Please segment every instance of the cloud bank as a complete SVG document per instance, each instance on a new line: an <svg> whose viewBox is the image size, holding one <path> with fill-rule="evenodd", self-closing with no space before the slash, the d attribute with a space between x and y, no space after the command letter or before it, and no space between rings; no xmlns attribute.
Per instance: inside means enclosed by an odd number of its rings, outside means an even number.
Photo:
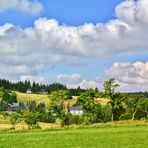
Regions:
<svg viewBox="0 0 148 148"><path fill-rule="evenodd" d="M106 69L106 74L110 77L115 77L117 81L121 84L121 90L128 91L147 91L148 89L148 62L141 62L139 61L135 63L114 63L112 67L107 70Z"/></svg>
<svg viewBox="0 0 148 148"><path fill-rule="evenodd" d="M30 80L32 82L34 81L40 83L44 83L44 84L48 83L52 83L57 82L65 85L65 83L67 87L70 88L77 88L79 86L84 89L88 89L93 88L93 89L97 88L101 88L100 87L99 81L95 79L93 80L89 80L83 79L81 75L77 73L73 73L75 74L62 74L55 76L57 77L51 78L50 79L46 77L36 76L31 76L27 75L25 76L21 76L21 81Z"/></svg>
<svg viewBox="0 0 148 148"><path fill-rule="evenodd" d="M51 67L55 63L62 63L67 65L78 66L83 66L85 63L85 59L94 59L92 58L100 59L104 58L113 57L117 55L133 54L143 52L148 53L148 42L147 44L148 36L148 0L127 0L119 4L116 8L116 19L110 21L104 24L100 23L94 24L90 23L79 26L71 26L63 25L59 24L57 20L54 19L40 18L35 21L33 27L23 29L12 24L5 24L0 27L0 61L1 77L12 77L17 79L21 76L29 75L33 76L37 76L43 71L45 71ZM39 3L35 1L32 2L25 0L24 1L12 0L13 5L7 5L11 1L5 0L0 5L0 10L1 12L7 9L13 9L17 7L17 9L21 9L21 11L29 12L32 14L37 14L40 10L41 7ZM87 81L83 81L82 85L87 85ZM128 78L126 83L131 83Z"/></svg>
<svg viewBox="0 0 148 148"><path fill-rule="evenodd" d="M0 5L0 13L1 13L8 10L12 10L24 12L32 15L37 15L43 10L43 6L38 2L35 0L29 1L31 0L1 0Z"/></svg>

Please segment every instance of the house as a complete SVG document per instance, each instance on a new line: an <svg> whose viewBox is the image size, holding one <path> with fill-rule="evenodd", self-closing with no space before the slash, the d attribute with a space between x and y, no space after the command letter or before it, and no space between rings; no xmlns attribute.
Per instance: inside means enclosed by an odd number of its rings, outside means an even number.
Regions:
<svg viewBox="0 0 148 148"><path fill-rule="evenodd" d="M47 94L48 93L45 89L41 89L40 92L40 94Z"/></svg>
<svg viewBox="0 0 148 148"><path fill-rule="evenodd" d="M15 112L19 110L23 110L27 108L23 105L19 103L11 103L13 104L9 104L7 108L7 111L10 112Z"/></svg>
<svg viewBox="0 0 148 148"><path fill-rule="evenodd" d="M31 94L32 92L31 88L30 90L29 88L26 92L26 93Z"/></svg>
<svg viewBox="0 0 148 148"><path fill-rule="evenodd" d="M69 107L69 112L73 115L82 115L83 114L83 110L78 106L73 106Z"/></svg>

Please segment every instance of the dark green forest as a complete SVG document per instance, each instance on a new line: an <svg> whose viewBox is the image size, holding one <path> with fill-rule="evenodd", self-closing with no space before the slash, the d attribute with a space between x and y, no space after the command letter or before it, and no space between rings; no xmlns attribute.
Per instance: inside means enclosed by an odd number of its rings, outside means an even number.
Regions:
<svg viewBox="0 0 148 148"><path fill-rule="evenodd" d="M17 91L22 93L26 93L26 92L29 88L32 92L33 93L41 93L39 92L44 91L48 93L59 90L69 90L70 95L73 96L78 96L82 93L86 91L85 89L81 89L80 87L76 88L74 88L68 89L67 86L59 83L56 83L56 82L52 84L42 84L34 82L32 84L31 82L26 80L26 81L11 82L11 81L3 79L0 79L0 87L4 89L4 90Z"/></svg>

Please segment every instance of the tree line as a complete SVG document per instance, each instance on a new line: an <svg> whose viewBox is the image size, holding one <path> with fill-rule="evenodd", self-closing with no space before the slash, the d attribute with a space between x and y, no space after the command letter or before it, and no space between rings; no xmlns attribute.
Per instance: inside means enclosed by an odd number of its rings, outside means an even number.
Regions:
<svg viewBox="0 0 148 148"><path fill-rule="evenodd" d="M33 93L38 93L42 91L43 90L48 93L53 92L51 91L64 90L69 90L69 93L73 96L78 96L83 92L86 90L84 89L79 88L81 87L75 88L67 88L67 86L59 83L56 83L56 82L52 84L42 84L34 82L32 84L30 81L24 80L26 81L12 82L8 80L2 79L0 79L0 88L4 88L4 90L19 91L17 92L25 93L29 88L32 92Z"/></svg>

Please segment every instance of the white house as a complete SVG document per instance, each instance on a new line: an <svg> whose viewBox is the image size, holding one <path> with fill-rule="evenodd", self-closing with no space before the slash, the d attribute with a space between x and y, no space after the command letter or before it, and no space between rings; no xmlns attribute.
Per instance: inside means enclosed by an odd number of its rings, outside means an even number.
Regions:
<svg viewBox="0 0 148 148"><path fill-rule="evenodd" d="M29 88L26 92L26 93L31 94L32 92L31 88L30 90Z"/></svg>
<svg viewBox="0 0 148 148"><path fill-rule="evenodd" d="M83 114L83 110L78 106L73 106L69 107L69 112L73 115L82 115Z"/></svg>
<svg viewBox="0 0 148 148"><path fill-rule="evenodd" d="M13 103L9 106L12 107L19 107L20 105L19 101L18 103Z"/></svg>

